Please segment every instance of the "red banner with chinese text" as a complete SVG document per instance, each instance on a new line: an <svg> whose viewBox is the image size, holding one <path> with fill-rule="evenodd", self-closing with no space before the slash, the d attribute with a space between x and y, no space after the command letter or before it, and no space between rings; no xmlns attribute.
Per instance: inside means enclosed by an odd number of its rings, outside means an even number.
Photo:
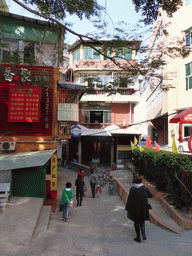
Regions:
<svg viewBox="0 0 192 256"><path fill-rule="evenodd" d="M13 86L9 88L9 101L8 118L8 122L39 122L40 120L40 107L41 93L41 89L39 88L32 88L28 89L19 87L13 87Z"/></svg>
<svg viewBox="0 0 192 256"><path fill-rule="evenodd" d="M52 129L53 125L53 111L54 97L55 93L53 89L54 85L54 67L42 66L18 65L14 66L7 64L0 64L0 135L8 132L12 132L16 135L29 135L29 133L32 135L51 135L53 131ZM38 79L42 77L49 82L49 86L45 83L40 84L36 84L36 78ZM15 92L11 91L12 87L17 90L16 95L14 95ZM26 104L19 105L18 103L24 103L23 100L24 100ZM32 95L36 95L33 99ZM27 103L27 98L30 99ZM10 102L14 103L14 106L12 103L12 106ZM32 89L38 89L37 91ZM20 94L26 94L21 96ZM30 92L32 92L30 97Z"/></svg>

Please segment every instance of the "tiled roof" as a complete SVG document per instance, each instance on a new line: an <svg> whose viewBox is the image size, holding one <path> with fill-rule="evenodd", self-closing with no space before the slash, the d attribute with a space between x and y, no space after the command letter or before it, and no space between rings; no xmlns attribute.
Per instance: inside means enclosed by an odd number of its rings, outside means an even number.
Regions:
<svg viewBox="0 0 192 256"><path fill-rule="evenodd" d="M70 67L74 70L85 69L103 69L114 70L125 69L130 68L128 69L133 69L137 67L139 67L139 63L135 60L117 60L116 63L116 65L113 61L109 60L81 60L81 59L76 63L74 64Z"/></svg>

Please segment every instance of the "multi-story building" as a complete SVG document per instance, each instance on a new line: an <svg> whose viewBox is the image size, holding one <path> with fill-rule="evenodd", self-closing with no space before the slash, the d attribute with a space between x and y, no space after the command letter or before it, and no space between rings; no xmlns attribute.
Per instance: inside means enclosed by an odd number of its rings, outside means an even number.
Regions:
<svg viewBox="0 0 192 256"><path fill-rule="evenodd" d="M76 123L79 120L70 115L73 111L68 110L68 116L62 116L61 109L66 110L66 102L68 108L72 108L71 103L78 103L78 96L74 95L73 88L68 85L68 88L64 88L65 84L59 80L59 72L60 60L63 53L62 49L62 45L64 41L64 30L60 27L52 23L4 12L0 12L1 27L0 32L0 101L0 183L11 183L11 194L14 196L42 197L46 199L45 195L55 197L57 189L57 154L58 140L66 140L70 139L70 129L68 122ZM79 93L79 86L75 92ZM58 109L58 103L62 105ZM59 123L58 120L58 110L59 112ZM79 111L75 108L75 112Z"/></svg>
<svg viewBox="0 0 192 256"><path fill-rule="evenodd" d="M72 73L71 77L78 83L86 85L86 90L80 101L79 122L78 127L80 131L78 138L72 138L70 142L71 159L76 158L80 163L89 164L92 162L100 162L100 164L110 165L124 160L128 158L130 147L130 140L133 140L134 135L139 136L140 132L136 126L128 127L134 123L134 106L139 100L139 94L138 73L139 65L136 59L136 55L142 41L121 41L120 45L115 44L111 47L112 41L105 40L98 42L85 40L83 44L78 40L69 48L70 54L70 71L72 68ZM108 60L107 56L113 58Z"/></svg>
<svg viewBox="0 0 192 256"><path fill-rule="evenodd" d="M172 137L174 134L177 140L182 141L183 137L192 134L192 129L191 127L192 121L189 117L183 126L183 124L174 118L174 115L182 111L192 107L191 98L192 94L191 77L191 65L192 61L191 46L191 26L189 21L191 16L192 1L183 1L182 5L170 19L165 12L160 9L159 14L156 21L148 44L147 57L148 61L160 59L166 63L158 68L153 67L147 75L146 78L147 83L146 102L147 110L146 119L151 120L150 131L149 135L151 139L157 141L160 145L167 144L170 148L172 145Z"/></svg>

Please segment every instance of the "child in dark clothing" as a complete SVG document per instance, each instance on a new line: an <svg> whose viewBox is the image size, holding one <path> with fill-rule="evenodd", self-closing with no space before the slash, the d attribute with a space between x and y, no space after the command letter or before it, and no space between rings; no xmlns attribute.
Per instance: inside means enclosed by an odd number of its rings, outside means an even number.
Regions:
<svg viewBox="0 0 192 256"><path fill-rule="evenodd" d="M76 189L76 193L77 205L75 206L82 206L83 195L84 191L84 187L85 183L84 185L84 179L83 181L80 174L78 174L78 176L75 182Z"/></svg>

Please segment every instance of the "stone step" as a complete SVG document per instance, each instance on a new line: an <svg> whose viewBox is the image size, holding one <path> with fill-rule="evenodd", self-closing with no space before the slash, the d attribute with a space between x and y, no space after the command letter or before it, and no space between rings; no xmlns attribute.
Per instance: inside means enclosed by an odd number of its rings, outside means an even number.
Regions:
<svg viewBox="0 0 192 256"><path fill-rule="evenodd" d="M50 222L51 216L51 206L43 206L41 210L40 214L37 220L37 224L33 234L32 239L36 238L41 234L42 234L48 230Z"/></svg>
<svg viewBox="0 0 192 256"><path fill-rule="evenodd" d="M37 225L37 221L39 217L41 210L43 206L43 198L16 197L12 197L9 203L7 208L4 212L0 214L0 224L1 228L0 233L0 241L8 242L9 243L14 245L15 244L28 245L33 235L35 229Z"/></svg>

